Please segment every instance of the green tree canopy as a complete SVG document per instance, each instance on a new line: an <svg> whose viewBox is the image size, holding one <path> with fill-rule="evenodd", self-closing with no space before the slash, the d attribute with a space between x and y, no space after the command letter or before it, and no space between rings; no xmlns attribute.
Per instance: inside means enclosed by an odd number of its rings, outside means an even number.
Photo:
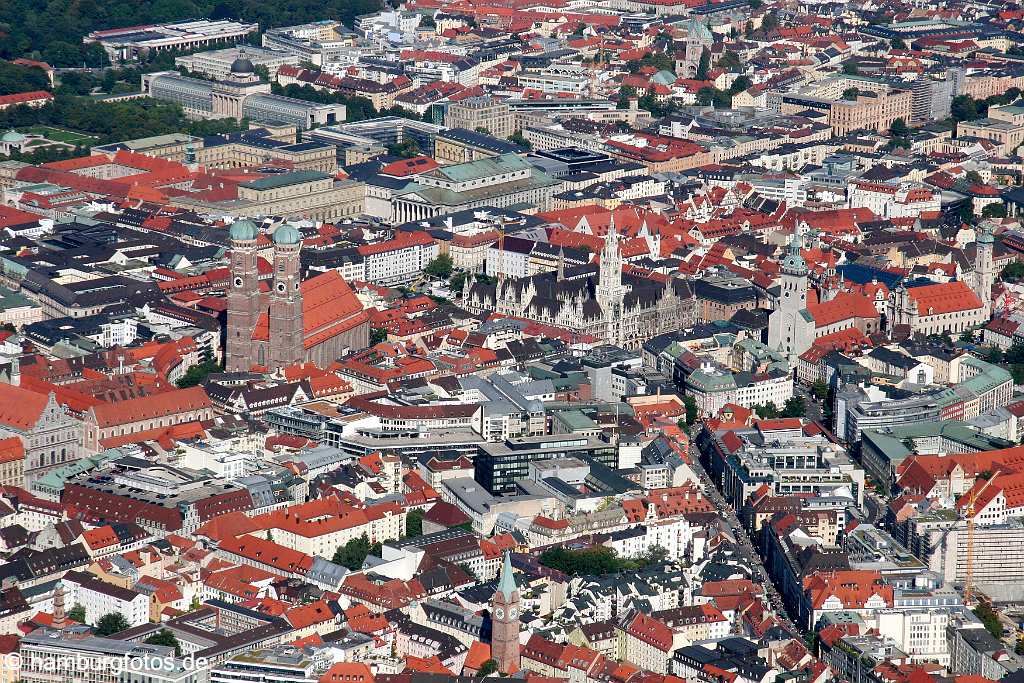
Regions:
<svg viewBox="0 0 1024 683"><path fill-rule="evenodd" d="M75 604L67 613L68 618L80 624L85 624L86 614L84 606L80 604Z"/></svg>
<svg viewBox="0 0 1024 683"><path fill-rule="evenodd" d="M409 538L418 537L423 534L422 523L424 514L423 510L417 509L411 509L406 516L406 524L405 537Z"/></svg>
<svg viewBox="0 0 1024 683"><path fill-rule="evenodd" d="M148 644L165 646L174 648L175 652L175 656L181 656L181 647L179 642L173 632L168 629L164 628L148 638L144 642Z"/></svg>
<svg viewBox="0 0 1024 683"><path fill-rule="evenodd" d="M806 410L805 399L801 396L795 395L786 400L786 401L780 415L782 417L787 418L804 417Z"/></svg>
<svg viewBox="0 0 1024 683"><path fill-rule="evenodd" d="M361 569L364 562L367 556L372 553L379 556L381 552L381 543L371 544L365 532L362 536L351 540L342 546L338 547L332 559L334 563L344 566L353 571Z"/></svg>
<svg viewBox="0 0 1024 683"><path fill-rule="evenodd" d="M733 72L742 72L743 68L743 65L737 53L731 50L726 50L722 57L718 60L717 67Z"/></svg>
<svg viewBox="0 0 1024 683"><path fill-rule="evenodd" d="M118 612L111 612L100 617L96 625L96 635L103 636L107 636L115 634L130 628L130 624L124 615Z"/></svg>
<svg viewBox="0 0 1024 683"><path fill-rule="evenodd" d="M209 374L222 371L220 364L213 360L209 360L189 367L185 374L176 381L176 385L180 388L184 388L196 386L202 383Z"/></svg>
<svg viewBox="0 0 1024 683"><path fill-rule="evenodd" d="M453 262L451 256L443 254L436 257L429 262L424 270L425 274L432 277L442 279L447 279L451 276L453 269Z"/></svg>
<svg viewBox="0 0 1024 683"><path fill-rule="evenodd" d="M699 410L695 399L691 394L686 394L683 398L685 413L685 420L686 426L692 426L697 420L699 416Z"/></svg>
<svg viewBox="0 0 1024 683"><path fill-rule="evenodd" d="M747 75L742 75L737 77L730 86L728 92L731 95L735 95L748 89L753 85L752 81Z"/></svg>
<svg viewBox="0 0 1024 683"><path fill-rule="evenodd" d="M960 95L952 98L950 114L955 121L969 121L977 119L979 116L977 105L974 99L968 95Z"/></svg>
<svg viewBox="0 0 1024 683"><path fill-rule="evenodd" d="M710 52L706 46L702 50L697 67L695 75L698 80L703 80L707 79L710 67Z"/></svg>
<svg viewBox="0 0 1024 683"><path fill-rule="evenodd" d="M990 203L985 206L982 211L982 217L987 218L1004 218L1007 216L1007 212L1005 204L999 203Z"/></svg>

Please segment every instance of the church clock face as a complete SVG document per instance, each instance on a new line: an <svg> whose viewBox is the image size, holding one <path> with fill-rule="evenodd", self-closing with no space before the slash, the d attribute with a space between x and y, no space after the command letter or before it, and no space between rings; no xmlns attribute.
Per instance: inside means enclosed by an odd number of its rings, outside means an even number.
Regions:
<svg viewBox="0 0 1024 683"><path fill-rule="evenodd" d="M504 618L504 612L503 608L499 607L495 609L495 615L496 619L501 620Z"/></svg>
<svg viewBox="0 0 1024 683"><path fill-rule="evenodd" d="M243 283L243 279L240 277L235 277L234 280L234 286L239 288L242 287Z"/></svg>

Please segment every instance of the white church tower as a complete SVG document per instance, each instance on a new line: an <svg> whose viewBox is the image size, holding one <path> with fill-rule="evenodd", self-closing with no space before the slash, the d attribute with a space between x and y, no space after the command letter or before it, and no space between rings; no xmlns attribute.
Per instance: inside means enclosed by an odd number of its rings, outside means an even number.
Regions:
<svg viewBox="0 0 1024 683"><path fill-rule="evenodd" d="M596 289L596 298L604 314L606 330L605 341L611 344L621 344L621 328L622 308L625 292L622 280L622 260L619 239L612 217L606 236L600 259L599 282Z"/></svg>
<svg viewBox="0 0 1024 683"><path fill-rule="evenodd" d="M975 292L983 305L986 321L991 318L992 312L993 260L994 236L987 226L979 230L976 239L976 252L974 270Z"/></svg>
<svg viewBox="0 0 1024 683"><path fill-rule="evenodd" d="M769 316L769 348L787 354L791 362L795 362L796 358L810 347L814 339L815 324L807 309L808 277L808 268L800 252L801 237L794 235L789 245L787 252L780 265L781 277L781 286L777 308Z"/></svg>

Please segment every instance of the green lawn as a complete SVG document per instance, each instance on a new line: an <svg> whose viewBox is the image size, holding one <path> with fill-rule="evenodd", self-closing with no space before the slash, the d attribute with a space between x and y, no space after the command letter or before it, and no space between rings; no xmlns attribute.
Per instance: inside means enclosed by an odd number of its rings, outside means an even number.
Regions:
<svg viewBox="0 0 1024 683"><path fill-rule="evenodd" d="M73 131L42 125L21 128L21 132L42 135L51 140L75 145L88 143L97 140L96 137Z"/></svg>

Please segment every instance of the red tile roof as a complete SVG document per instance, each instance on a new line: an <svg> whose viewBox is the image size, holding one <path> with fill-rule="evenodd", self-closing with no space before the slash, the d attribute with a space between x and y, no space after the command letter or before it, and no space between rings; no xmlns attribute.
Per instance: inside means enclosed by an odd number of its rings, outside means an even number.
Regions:
<svg viewBox="0 0 1024 683"><path fill-rule="evenodd" d="M0 107L6 107L6 106L53 99L53 94L45 91L30 91L0 96Z"/></svg>
<svg viewBox="0 0 1024 683"><path fill-rule="evenodd" d="M964 281L954 281L950 282L911 288L907 290L910 299L917 303L918 313L923 316L943 314L953 312L974 310L980 308L982 304L978 297Z"/></svg>
<svg viewBox="0 0 1024 683"><path fill-rule="evenodd" d="M877 310L870 300L864 295L847 292L841 292L832 300L824 303L810 304L806 307L814 319L817 327L827 327L836 323L857 318L878 319L880 316Z"/></svg>
<svg viewBox="0 0 1024 683"><path fill-rule="evenodd" d="M114 403L102 403L94 406L90 409L98 426L105 427L132 423L140 421L176 415L184 412L211 408L212 404L206 392L202 387L197 386L184 389L179 389L140 397Z"/></svg>
<svg viewBox="0 0 1024 683"><path fill-rule="evenodd" d="M5 383L0 383L0 424L20 431L25 431L33 427L39 420L42 413L48 402L48 395Z"/></svg>
<svg viewBox="0 0 1024 683"><path fill-rule="evenodd" d="M0 440L0 464L13 462L25 459L25 450L22 440L18 437L9 437Z"/></svg>

